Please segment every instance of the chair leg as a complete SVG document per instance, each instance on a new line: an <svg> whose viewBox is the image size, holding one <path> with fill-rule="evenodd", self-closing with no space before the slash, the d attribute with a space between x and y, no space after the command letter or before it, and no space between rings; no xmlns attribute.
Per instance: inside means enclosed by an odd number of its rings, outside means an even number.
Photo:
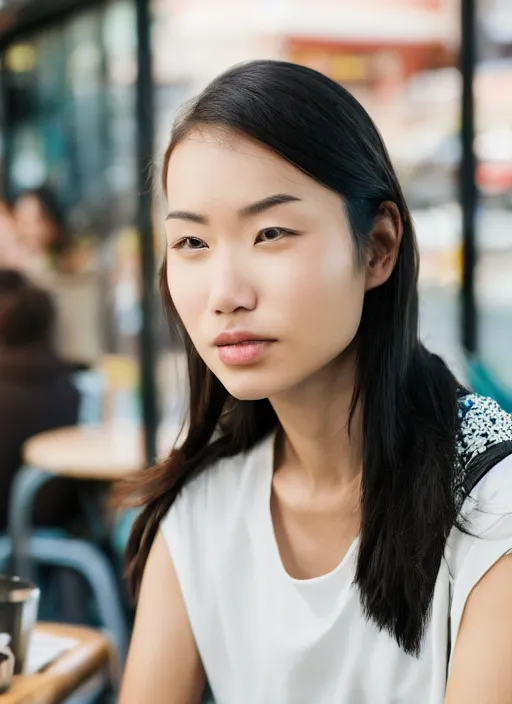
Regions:
<svg viewBox="0 0 512 704"><path fill-rule="evenodd" d="M65 539L37 536L32 536L29 541L30 554L38 561L48 564L62 566L70 568L82 575L90 587L102 622L111 635L117 650L120 663L124 663L128 645L128 638L127 627L115 576L112 568L107 560L96 547L82 540L74 539Z"/></svg>
<svg viewBox="0 0 512 704"><path fill-rule="evenodd" d="M32 512L36 497L41 488L53 477L49 474L32 466L24 466L17 473L14 478L10 494L8 520L8 533L12 543L12 557L14 574L31 580L32 576L31 554L28 547L31 531Z"/></svg>

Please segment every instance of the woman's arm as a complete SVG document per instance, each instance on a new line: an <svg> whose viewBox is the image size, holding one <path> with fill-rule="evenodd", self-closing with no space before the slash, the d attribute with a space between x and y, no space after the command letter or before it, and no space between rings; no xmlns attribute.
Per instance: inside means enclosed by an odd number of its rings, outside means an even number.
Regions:
<svg viewBox="0 0 512 704"><path fill-rule="evenodd" d="M205 676L196 646L174 567L163 536L158 533L148 558L142 582L135 623L119 704L198 704L201 700L205 684Z"/></svg>
<svg viewBox="0 0 512 704"><path fill-rule="evenodd" d="M512 700L512 555L506 555L493 565L472 591L465 606L454 650L452 666L446 693L445 704L510 704Z"/></svg>

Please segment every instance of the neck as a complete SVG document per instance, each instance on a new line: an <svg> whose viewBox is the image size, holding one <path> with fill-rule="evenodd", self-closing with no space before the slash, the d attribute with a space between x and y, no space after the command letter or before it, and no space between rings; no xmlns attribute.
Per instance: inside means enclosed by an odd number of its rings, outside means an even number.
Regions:
<svg viewBox="0 0 512 704"><path fill-rule="evenodd" d="M349 486L360 480L362 464L362 436L360 407L356 408L349 431L349 419L355 381L355 351L347 351L320 372L297 387L270 399L283 431L276 458L276 470L286 467L307 482L311 489L333 486Z"/></svg>

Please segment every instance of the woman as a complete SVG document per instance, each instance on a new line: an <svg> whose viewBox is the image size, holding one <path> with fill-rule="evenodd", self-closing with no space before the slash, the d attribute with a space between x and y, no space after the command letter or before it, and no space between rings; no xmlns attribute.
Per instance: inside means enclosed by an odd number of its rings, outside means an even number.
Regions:
<svg viewBox="0 0 512 704"><path fill-rule="evenodd" d="M64 214L60 207L56 194L47 186L42 187L21 193L15 203L13 210L21 254L18 258L23 272L39 285L50 293L56 305L56 345L61 356L76 370L88 369L103 351L103 345L98 332L100 328L101 290L92 243L86 241L74 242L69 232Z"/></svg>
<svg viewBox="0 0 512 704"><path fill-rule="evenodd" d="M121 698L121 703L190 704L201 701L206 680L217 704L391 704L502 704L512 701L512 611L512 556L512 429L511 419L493 402L465 391L440 359L423 348L418 336L418 254L411 217L382 140L366 112L348 92L315 71L287 63L259 61L231 69L208 86L177 122L164 162L164 183L169 209L166 221L167 251L160 284L167 308L183 334L188 356L190 391L188 434L165 462L140 477L134 490L144 508L135 524L128 547L129 575L138 597L138 611Z"/></svg>

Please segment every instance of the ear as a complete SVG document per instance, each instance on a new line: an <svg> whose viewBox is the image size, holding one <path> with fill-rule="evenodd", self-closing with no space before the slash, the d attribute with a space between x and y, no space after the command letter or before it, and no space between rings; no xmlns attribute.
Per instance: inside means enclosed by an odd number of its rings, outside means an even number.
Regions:
<svg viewBox="0 0 512 704"><path fill-rule="evenodd" d="M403 224L397 205L389 200L381 204L370 233L366 256L366 282L365 291L381 286L388 280L392 273L397 260L403 233Z"/></svg>

